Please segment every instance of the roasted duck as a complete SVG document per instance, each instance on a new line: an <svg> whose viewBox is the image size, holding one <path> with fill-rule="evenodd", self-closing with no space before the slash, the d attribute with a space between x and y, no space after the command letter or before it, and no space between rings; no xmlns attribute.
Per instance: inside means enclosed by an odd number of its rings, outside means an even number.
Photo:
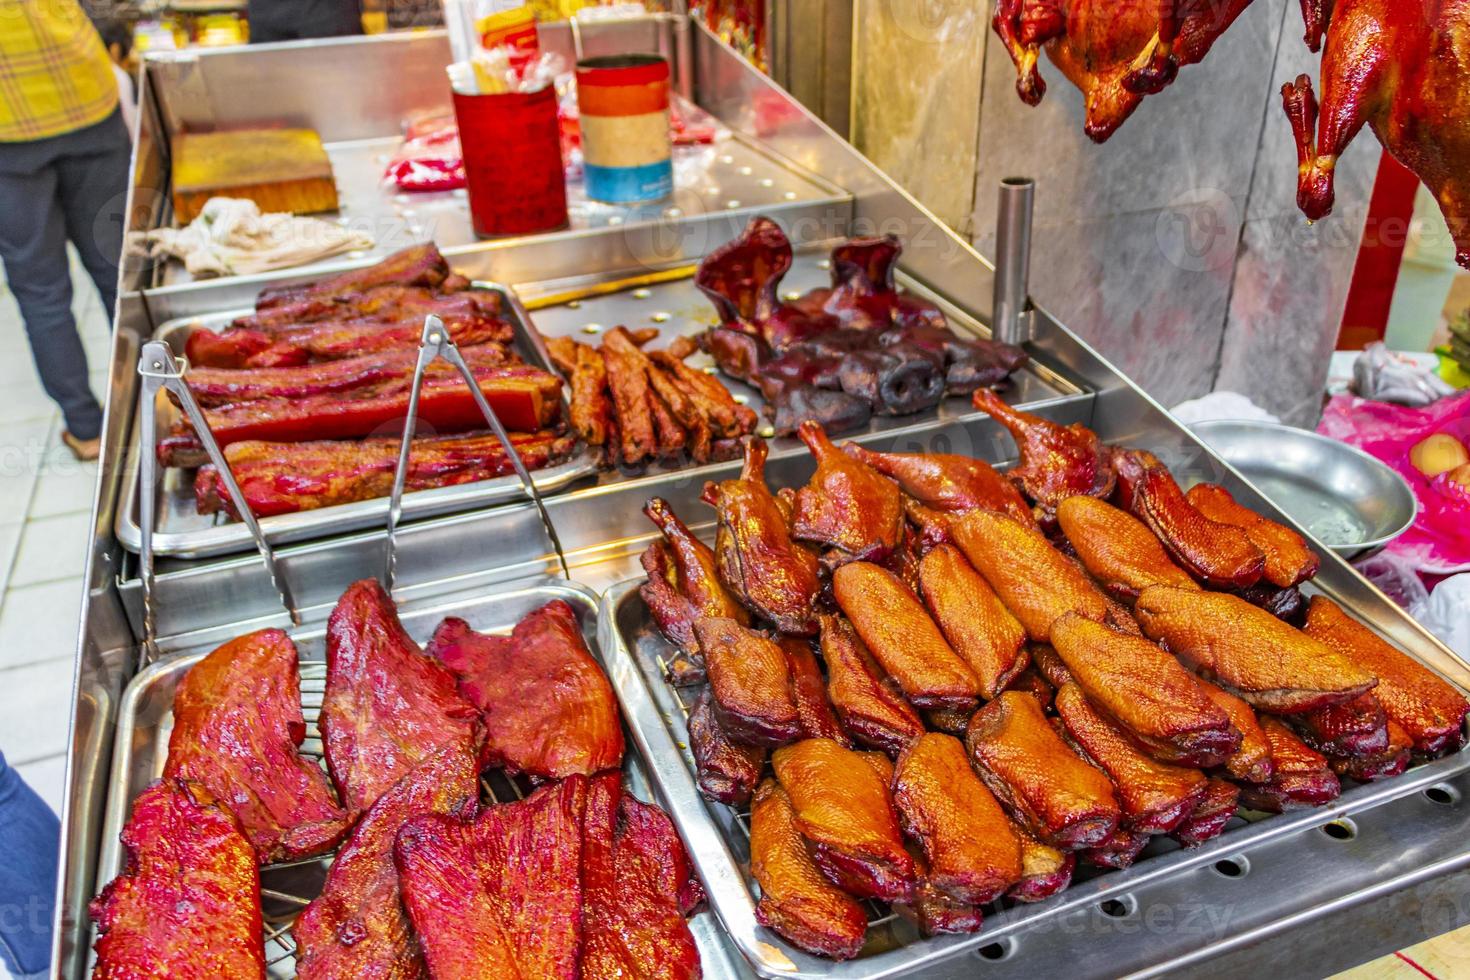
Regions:
<svg viewBox="0 0 1470 980"><path fill-rule="evenodd" d="M1042 842L1068 851L1099 845L1113 834L1122 816L1108 777L1078 756L1062 740L1046 718L1039 702L1030 695L1008 690L986 705L973 716L965 740L971 762L983 782L1017 820Z"/></svg>
<svg viewBox="0 0 1470 980"><path fill-rule="evenodd" d="M1208 779L1197 769L1160 762L1141 752L1131 738L1107 716L1094 707L1079 685L1072 683L1058 689L1055 705L1069 743L1083 757L1097 765L1111 779L1122 814L1120 828L1139 834L1158 834L1172 832L1193 813L1205 795Z"/></svg>
<svg viewBox="0 0 1470 980"><path fill-rule="evenodd" d="M902 901L912 897L915 885L913 861L905 849L887 782L870 760L827 739L807 739L777 750L772 756L773 771L795 808L795 826L807 844L813 860L827 878L855 896Z"/></svg>
<svg viewBox="0 0 1470 980"><path fill-rule="evenodd" d="M795 493L790 530L795 539L828 547L824 562L831 568L849 561L883 562L901 543L906 528L899 487L875 470L833 444L819 424L809 421L798 426L797 433L817 461L817 469L808 484Z"/></svg>
<svg viewBox="0 0 1470 980"><path fill-rule="evenodd" d="M767 779L758 787L750 816L750 871L761 891L755 914L759 922L804 950L838 960L854 958L862 948L867 928L867 915L856 899L831 883L814 862L798 825L796 813L789 796L774 779Z"/></svg>
<svg viewBox="0 0 1470 980"><path fill-rule="evenodd" d="M851 747L850 741L835 715L826 692L826 683L810 642L804 638L784 637L778 641L787 658L790 673L792 699L796 707L803 737L832 739L845 747Z"/></svg>
<svg viewBox="0 0 1470 980"><path fill-rule="evenodd" d="M435 631L425 651L449 669L457 679L460 695L479 710L485 736L484 762L539 779L559 779L575 773L589 775L621 765L624 749L619 709L609 681L587 647L576 612L564 601L554 600L526 616L507 637L478 634L463 620L448 617Z"/></svg>
<svg viewBox="0 0 1470 980"><path fill-rule="evenodd" d="M1194 668L1258 708L1280 714L1294 714L1353 699L1377 685L1375 676L1332 648L1240 598L1228 594L1152 586L1141 593L1134 609L1145 632Z"/></svg>
<svg viewBox="0 0 1470 980"><path fill-rule="evenodd" d="M1201 483L1191 488L1186 495L1186 500L1207 519L1241 528L1249 540L1265 555L1264 580L1280 588L1291 588L1314 576L1320 566L1320 560L1300 534L1237 503L1226 488L1210 483Z"/></svg>
<svg viewBox="0 0 1470 980"><path fill-rule="evenodd" d="M1057 551L1040 531L999 514L977 509L952 522L955 542L1035 642L1047 642L1053 621L1069 611L1100 622L1109 618L1109 607L1102 594L1079 566Z"/></svg>
<svg viewBox="0 0 1470 980"><path fill-rule="evenodd" d="M718 527L715 547L721 581L755 614L771 621L782 633L809 635L816 631L813 607L821 588L816 555L791 540L787 514L766 485L764 471L768 450L764 440L748 438L745 445L745 463L739 478L704 485L702 499L718 510Z"/></svg>
<svg viewBox="0 0 1470 980"><path fill-rule="evenodd" d="M1265 556L1241 527L1208 519L1190 503L1166 467L1152 454L1138 450L1120 450L1113 454L1119 482L1119 496L1123 507L1148 526L1178 563L1188 572L1219 588L1238 589L1254 585L1264 573Z"/></svg>
<svg viewBox="0 0 1470 980"><path fill-rule="evenodd" d="M843 446L845 452L897 482L904 493L930 510L946 514L960 514L976 508L1004 513L1023 523L1035 523L1031 510L1013 483L984 461L960 455L931 453L917 454L879 453L850 442Z"/></svg>
<svg viewBox="0 0 1470 980"><path fill-rule="evenodd" d="M289 443L250 441L232 443L223 452L249 507L257 518L304 511L390 496L400 445L399 438L375 438L355 442L331 440ZM499 439L489 432L455 436L430 436L413 438L404 484L405 493L486 480L515 473L513 464ZM546 430L534 433L511 433L511 441L529 471L557 465L569 459L575 447L575 439ZM208 464L197 470L193 484L199 514L225 513L233 519L240 518L215 466Z"/></svg>
<svg viewBox="0 0 1470 980"><path fill-rule="evenodd" d="M1043 711L1049 711L1053 704L1056 688L1032 665L1014 677L1005 690L1022 693L1034 699L1041 707Z"/></svg>
<svg viewBox="0 0 1470 980"><path fill-rule="evenodd" d="M701 691L690 711L687 724L690 748L695 761L699 789L706 798L738 807L748 803L761 777L767 755L766 749L737 743L724 730L716 716L710 692L708 688Z"/></svg>
<svg viewBox="0 0 1470 980"><path fill-rule="evenodd" d="M1292 716L1290 722L1295 732L1312 748L1329 756L1350 757L1374 756L1385 751L1389 745L1388 719L1381 703L1373 691L1353 699Z"/></svg>
<svg viewBox="0 0 1470 980"><path fill-rule="evenodd" d="M266 975L257 855L235 816L221 806L203 786L184 780L165 779L144 790L135 801L121 840L127 855L127 866L90 905L90 914L97 927L95 977L99 980L143 980L156 977L222 977L263 980Z"/></svg>
<svg viewBox="0 0 1470 980"><path fill-rule="evenodd" d="M304 858L330 851L348 831L350 824L320 766L297 751L305 736L296 648L284 631L269 629L247 634L217 648L187 672L174 693L173 724L163 776L167 780L190 780L200 785L235 814L263 864Z"/></svg>
<svg viewBox="0 0 1470 980"><path fill-rule="evenodd" d="M1013 820L1011 826L1021 845L1022 865L1022 876L1019 882L1007 892L1007 897L1020 902L1032 903L1040 901L1066 889L1070 882L1075 868L1076 856L1040 842L1022 826Z"/></svg>
<svg viewBox="0 0 1470 980"><path fill-rule="evenodd" d="M1459 692L1416 661L1397 650L1350 616L1335 603L1323 596L1314 596L1309 607L1305 632L1377 678L1379 682L1373 691L1390 719L1408 733L1416 753L1431 755L1457 750L1465 742L1464 719L1470 711L1470 704Z"/></svg>
<svg viewBox="0 0 1470 980"><path fill-rule="evenodd" d="M1036 66L1042 44L1051 60L1083 93L1086 110L1084 130L1092 141L1103 143L1127 120L1145 96L1157 93L1174 81L1180 67L1200 61L1252 0L1227 0L1223 4L1187 5L1170 1L1163 4L1106 4L1077 0L1000 0L991 22L1017 69L1016 89L1023 103L1037 105L1047 89Z"/></svg>
<svg viewBox="0 0 1470 980"><path fill-rule="evenodd" d="M1066 614L1053 623L1051 634L1053 648L1082 692L1136 744L1154 758L1183 765L1207 767L1224 764L1239 748L1242 735L1231 723L1229 715L1205 694L1195 679L1175 658L1144 638L1131 636L1074 614Z"/></svg>
<svg viewBox="0 0 1470 980"><path fill-rule="evenodd" d="M911 742L899 757L892 786L894 802L904 829L923 851L926 870L923 878L934 889L963 905L981 905L998 898L1022 878L1021 843L1012 831L1008 817L971 768L961 742L949 736L930 732Z"/></svg>
<svg viewBox="0 0 1470 980"><path fill-rule="evenodd" d="M1138 592L1150 585L1168 585L1184 588L1199 588L1193 578L1173 562L1154 533L1133 516L1101 500L1086 496L1075 496L1063 500L1057 509L1058 523L1068 542L1089 573L1113 595L1126 601L1136 599Z"/></svg>
<svg viewBox="0 0 1470 980"><path fill-rule="evenodd" d="M1281 720L1270 716L1262 718L1262 727L1271 745L1274 768L1271 780L1265 784L1241 783L1240 803L1253 809L1278 813L1293 808L1322 805L1336 798L1340 792L1340 783L1329 767L1327 759L1299 740Z"/></svg>
<svg viewBox="0 0 1470 980"><path fill-rule="evenodd" d="M1206 791L1198 806L1169 836L1185 847L1196 847L1220 835L1238 811L1239 786L1221 779L1212 778L1208 782Z"/></svg>
<svg viewBox="0 0 1470 980"><path fill-rule="evenodd" d="M776 642L729 619L705 618L695 622L695 633L704 657L712 695L714 712L722 728L733 741L754 746L777 746L800 738L802 734L801 718L793 697L791 668L785 651Z"/></svg>
<svg viewBox="0 0 1470 980"><path fill-rule="evenodd" d="M916 925L924 936L942 934L963 934L979 932L983 927L983 914L980 908L957 900L935 886L931 879L929 866L922 856L914 856L917 881L914 898L910 901L893 903L893 910Z"/></svg>
<svg viewBox="0 0 1470 980"><path fill-rule="evenodd" d="M345 272L309 284L269 287L257 294L256 309L263 310L309 299L336 300L375 287L390 285L434 288L442 286L451 275L448 264L434 243L426 242L403 249L370 266Z"/></svg>
<svg viewBox="0 0 1470 980"><path fill-rule="evenodd" d="M924 601L952 647L970 667L980 683L980 695L987 700L995 697L1028 663L1025 628L1005 607L984 579L955 547L945 544L930 550L919 563L919 575Z"/></svg>
<svg viewBox="0 0 1470 980"><path fill-rule="evenodd" d="M1329 756L1329 765L1338 776L1366 782L1401 774L1406 770L1411 759L1413 743L1407 731L1391 718L1387 723L1387 744L1380 752L1351 756Z"/></svg>
<svg viewBox="0 0 1470 980"><path fill-rule="evenodd" d="M588 790L583 865L585 943L579 973L586 980L605 977L695 980L701 976L699 953L685 918L705 899L677 834L663 811L622 794L618 774L607 774L594 780ZM548 976L543 972L530 972L527 976Z"/></svg>
<svg viewBox="0 0 1470 980"><path fill-rule="evenodd" d="M1324 98L1320 111L1310 77L1304 74L1282 88L1283 103L1298 146L1298 207L1313 221L1329 214L1334 200L1333 180L1336 161L1366 122L1392 156L1422 179L1440 205L1457 248L1456 262L1470 269L1470 187L1465 160L1470 159L1470 121L1462 98L1470 65L1460 41L1470 15L1461 2L1404 4L1383 0L1301 0L1308 45L1316 52L1326 37L1320 79Z"/></svg>
<svg viewBox="0 0 1470 980"><path fill-rule="evenodd" d="M981 389L972 396L975 407L987 413L1010 432L1018 447L1021 461L1008 474L1035 504L1042 519L1050 522L1060 502L1070 496L1083 495L1105 498L1113 491L1115 476L1106 451L1093 431L1077 423L1066 426L1014 409L989 390Z"/></svg>
<svg viewBox="0 0 1470 980"><path fill-rule="evenodd" d="M1120 826L1109 838L1100 844L1080 851L1078 856L1083 862L1096 867L1119 869L1129 867L1147 845L1150 839L1149 834L1126 829Z"/></svg>
<svg viewBox="0 0 1470 980"><path fill-rule="evenodd" d="M476 709L459 695L453 674L432 658L426 657L402 627L391 599L375 580L364 579L347 588L328 620L326 644L327 677L319 723L328 770L345 807L355 819L417 764L445 749L479 737Z"/></svg>
<svg viewBox="0 0 1470 980"><path fill-rule="evenodd" d="M409 819L398 833L394 854L404 907L418 937L430 977L493 977L511 980L577 980L584 935L584 819L590 796L588 779L578 775L540 789L521 801L488 807L472 823L434 813Z"/></svg>
<svg viewBox="0 0 1470 980"><path fill-rule="evenodd" d="M834 598L874 656L898 684L907 699L918 708L972 709L981 689L975 673L951 647L918 598L894 573L872 563L856 562L837 568L832 577Z"/></svg>
<svg viewBox="0 0 1470 980"><path fill-rule="evenodd" d="M701 617L731 618L742 626L749 625L749 615L719 580L717 562L713 550L693 535L662 498L654 497L645 504L643 511L660 530L664 540L651 543L640 558L649 580L640 588L640 594L663 635L688 659L696 676L703 673L703 661L694 632L694 622Z"/></svg>
<svg viewBox="0 0 1470 980"><path fill-rule="evenodd" d="M1028 651L1031 662L1037 672L1053 687L1058 689L1068 683L1073 683L1075 679L1052 645L1048 643L1029 644Z"/></svg>
<svg viewBox="0 0 1470 980"><path fill-rule="evenodd" d="M1195 681L1206 696L1229 715L1231 725L1241 733L1240 747L1224 763L1225 771L1233 778L1248 782L1263 783L1269 781L1273 771L1269 742L1254 711L1246 701L1197 676Z"/></svg>
<svg viewBox="0 0 1470 980"><path fill-rule="evenodd" d="M924 725L915 710L904 698L893 680L886 677L865 646L850 622L837 615L820 616L821 626L820 645L828 675L828 696L845 729L860 743L897 755L911 740L924 733Z"/></svg>
<svg viewBox="0 0 1470 980"><path fill-rule="evenodd" d="M467 815L473 811L478 795L478 767L471 743L448 746L407 773L370 808L357 825L350 840L335 856L320 895L301 911L292 929L297 951L298 978L403 977L422 975L424 968L421 954L400 900L399 877L393 861L394 842L400 828L408 819L424 814Z"/></svg>

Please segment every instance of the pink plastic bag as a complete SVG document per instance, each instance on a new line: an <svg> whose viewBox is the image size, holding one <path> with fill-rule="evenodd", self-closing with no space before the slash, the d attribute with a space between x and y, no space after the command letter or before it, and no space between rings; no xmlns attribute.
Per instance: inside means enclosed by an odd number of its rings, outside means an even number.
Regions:
<svg viewBox="0 0 1470 980"><path fill-rule="evenodd" d="M1443 575L1470 570L1470 494L1442 476L1430 481L1411 464L1408 455L1413 446L1435 432L1449 433L1470 446L1470 391L1440 400L1424 408L1413 408L1362 399L1348 394L1335 395L1328 403L1317 431L1359 448L1390 466L1408 481L1418 501L1420 510L1412 527L1384 550L1408 561L1420 574Z"/></svg>
<svg viewBox="0 0 1470 980"><path fill-rule="evenodd" d="M403 192L422 192L450 190L466 186L462 151L455 116L450 112L421 117L410 122L403 143L385 170L385 178Z"/></svg>

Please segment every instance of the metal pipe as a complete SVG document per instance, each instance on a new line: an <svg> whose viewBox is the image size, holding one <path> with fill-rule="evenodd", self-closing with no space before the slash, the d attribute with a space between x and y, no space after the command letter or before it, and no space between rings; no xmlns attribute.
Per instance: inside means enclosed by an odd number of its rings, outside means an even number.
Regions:
<svg viewBox="0 0 1470 980"><path fill-rule="evenodd" d="M1008 177L1000 180L996 230L995 271L992 314L992 334L995 340L1018 345L1030 339L1030 320L1028 299L1030 246L1035 180L1025 177Z"/></svg>

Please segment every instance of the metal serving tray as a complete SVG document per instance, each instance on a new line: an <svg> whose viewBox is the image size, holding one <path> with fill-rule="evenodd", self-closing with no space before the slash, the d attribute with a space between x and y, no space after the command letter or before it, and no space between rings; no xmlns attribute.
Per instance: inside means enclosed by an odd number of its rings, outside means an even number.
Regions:
<svg viewBox="0 0 1470 980"><path fill-rule="evenodd" d="M99 887L122 870L126 858L118 838L136 796L162 774L173 724L172 705L175 688L185 673L215 647L213 642L167 657L139 673L127 687L121 701L98 871ZM592 591L564 581L548 580L507 592L465 592L400 603L400 618L410 634L422 643L446 615L460 616L481 632L507 634L527 613L554 599L566 600L577 612L590 649L607 670L612 668L601 654L596 635L597 599ZM298 911L320 892L331 856L266 866L261 875L268 975L276 979L295 976L291 925ZM291 632L301 656L301 692L308 733L302 752L320 760L322 748L316 725L325 686L325 622L320 620ZM690 921L707 977L734 978L749 975L724 942L714 916L704 911ZM510 780L497 770L482 779L482 800L501 802L520 798L530 787L524 780ZM626 788L641 799L653 799L644 761L631 741L624 768Z"/></svg>
<svg viewBox="0 0 1470 980"><path fill-rule="evenodd" d="M617 584L603 595L598 634L641 755L652 761L651 779L679 827L708 892L712 907L738 948L760 976L866 980L918 974L944 960L968 954L1000 959L1017 936L1100 905L1105 914L1127 914L1129 893L1148 882L1167 883L1191 870L1218 864L1224 858L1245 868L1264 846L1296 838L1304 848L1321 844L1310 838L1338 835L1350 839L1358 829L1352 818L1387 802L1431 789L1458 799L1458 793L1443 786L1444 781L1470 771L1470 749L1411 769L1403 775L1371 784L1349 784L1339 799L1326 806L1275 815L1245 811L1232 820L1225 833L1197 849L1183 849L1167 838L1155 837L1132 867L1118 872L1079 867L1070 888L1036 905L1001 901L985 908L985 926L979 934L926 937L882 903L865 902L870 921L868 941L858 959L840 963L804 953L756 922L754 882L749 873L749 812L706 800L699 794L686 723L692 699L665 682L662 671L674 648L660 635L638 593L642 578ZM1119 912L1109 911L1109 901L1117 903Z"/></svg>
<svg viewBox="0 0 1470 980"><path fill-rule="evenodd" d="M224 514L199 515L195 507L194 471L169 468L163 472L154 539L154 554L191 560L253 549L254 541L244 523L228 520ZM273 545L302 541L385 524L389 503L386 497L260 519L262 530ZM403 496L403 517L405 521L487 506L526 497L519 478L512 474L484 481L407 493ZM141 406L136 407L124 481L124 495L115 517L115 534L124 547L136 553L141 548L139 452L152 449L141 444ZM526 362L557 374L539 335L528 326L527 315L512 291L496 284L476 282L473 288L497 292L504 300L503 316L514 326L513 347ZM536 487L544 494L555 492L597 471L596 452L580 442L569 461L532 472ZM188 335L198 329L218 330L252 310L237 309L204 316L175 319L161 324L153 335L182 356ZM182 412L160 391L153 439L164 437Z"/></svg>

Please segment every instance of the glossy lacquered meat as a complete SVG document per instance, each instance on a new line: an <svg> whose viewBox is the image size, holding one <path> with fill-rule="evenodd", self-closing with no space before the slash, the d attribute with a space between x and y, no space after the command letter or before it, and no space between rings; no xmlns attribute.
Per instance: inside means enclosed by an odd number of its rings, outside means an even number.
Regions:
<svg viewBox="0 0 1470 980"><path fill-rule="evenodd" d="M424 302L425 310L390 319L353 316L344 310L337 318L296 323L287 322L255 328L230 327L218 332L195 328L186 341L185 352L191 366L201 369L266 369L348 359L391 352L412 352L421 342L425 314L439 315L451 339L461 348L509 344L514 338L514 327L497 314L499 304L488 294L463 294Z"/></svg>
<svg viewBox="0 0 1470 980"><path fill-rule="evenodd" d="M1081 690L1148 754L1165 761L1195 766L1222 765L1240 746L1241 735L1230 722L1230 717L1203 692L1195 678L1172 656L1147 639L1128 635L1074 614L1064 615L1052 626L1052 646Z"/></svg>
<svg viewBox="0 0 1470 980"><path fill-rule="evenodd" d="M1169 835L1184 847L1196 847L1220 835L1237 812L1240 786L1221 779L1211 778L1205 792L1195 810Z"/></svg>
<svg viewBox="0 0 1470 980"><path fill-rule="evenodd" d="M791 681L791 695L797 711L802 736L808 738L828 738L846 747L851 747L850 739L838 720L826 692L827 684L810 642L806 638L784 637L778 641L787 658Z"/></svg>
<svg viewBox="0 0 1470 980"><path fill-rule="evenodd" d="M826 877L856 896L893 900L910 898L915 885L913 861L904 847L887 780L865 756L825 739L807 739L778 750L771 756L775 776L792 801L797 829L807 843L813 859Z"/></svg>
<svg viewBox="0 0 1470 980"><path fill-rule="evenodd" d="M1012 820L1012 829L1021 844L1022 866L1022 877L1007 893L1007 897L1016 901L1030 903L1041 901L1066 889L1070 883L1076 864L1076 855L1040 842L1020 824Z"/></svg>
<svg viewBox="0 0 1470 980"><path fill-rule="evenodd" d="M994 900L1019 881L1022 873L1021 846L1003 809L972 770L960 740L947 735L929 732L909 744L899 757L892 786L894 802L903 827L925 855L924 879L934 890L964 905L981 905Z"/></svg>
<svg viewBox="0 0 1470 980"><path fill-rule="evenodd" d="M1387 750L1389 742L1387 715L1374 692L1370 691L1351 700L1323 707L1291 717L1292 727L1311 748L1330 756L1358 757L1375 755Z"/></svg>
<svg viewBox="0 0 1470 980"><path fill-rule="evenodd" d="M394 841L405 821L423 814L470 814L478 796L478 767L472 745L467 742L446 748L408 772L373 805L359 821L349 841L335 856L320 895L301 911L292 929L297 949L297 976L301 978L417 977L424 975L423 958L400 901L399 876L393 862Z"/></svg>
<svg viewBox="0 0 1470 980"><path fill-rule="evenodd" d="M1261 578L1265 568L1265 556L1241 527L1209 519L1191 504L1166 467L1152 454L1137 450L1124 450L1113 453L1121 505L1145 524L1159 539L1174 559L1188 572L1216 587L1240 589L1253 585Z"/></svg>
<svg viewBox="0 0 1470 980"><path fill-rule="evenodd" d="M1322 805L1336 798L1340 792L1340 782L1330 768L1327 759L1297 738L1281 720L1270 716L1262 718L1262 727L1271 745L1274 771L1270 781L1262 784L1241 783L1240 803L1250 808L1270 812L1280 812L1296 808Z"/></svg>
<svg viewBox="0 0 1470 980"><path fill-rule="evenodd" d="M1415 752L1429 755L1455 750L1465 743L1464 720L1470 709L1470 703L1459 692L1416 661L1397 650L1326 597L1314 596L1309 607L1305 632L1378 679L1374 692L1391 721L1395 722L1410 736Z"/></svg>
<svg viewBox="0 0 1470 980"><path fill-rule="evenodd" d="M831 883L814 862L797 823L796 812L788 795L774 779L767 779L758 787L750 816L750 871L761 891L755 912L758 921L802 949L838 960L854 958L862 948L867 928L867 913L851 895Z"/></svg>
<svg viewBox="0 0 1470 980"><path fill-rule="evenodd" d="M1231 725L1241 733L1240 745L1225 762L1224 769L1231 777L1249 782L1268 782L1274 769L1269 743L1253 708L1244 700L1197 676L1196 682L1202 691L1229 716Z"/></svg>
<svg viewBox="0 0 1470 980"><path fill-rule="evenodd" d="M792 692L792 676L786 652L776 642L729 619L711 618L696 621L695 630L705 661L715 715L724 731L736 742L756 746L777 746L802 736L801 720Z"/></svg>
<svg viewBox="0 0 1470 980"><path fill-rule="evenodd" d="M910 901L893 903L892 908L896 913L914 923L923 935L930 936L941 934L963 934L979 932L983 927L983 912L979 907L958 900L936 887L930 877L930 870L925 858L916 855L914 859L917 879L914 897Z"/></svg>
<svg viewBox="0 0 1470 980"><path fill-rule="evenodd" d="M1135 517L1094 497L1074 496L1062 501L1057 510L1058 523L1068 542L1088 572L1116 597L1128 601L1136 599L1138 592L1151 585L1168 585L1183 588L1198 588L1193 578L1172 560L1155 534Z"/></svg>
<svg viewBox="0 0 1470 980"><path fill-rule="evenodd" d="M690 748L695 760L698 786L705 798L739 807L748 803L762 775L767 755L766 748L739 744L724 729L716 715L710 690L706 688L700 692L690 711L687 724Z"/></svg>
<svg viewBox="0 0 1470 980"><path fill-rule="evenodd" d="M1206 790L1207 778L1197 769L1160 762L1142 752L1123 730L1092 705L1080 686L1072 682L1060 688L1055 699L1056 710L1070 744L1107 774L1113 785L1122 813L1121 825L1125 830L1143 834L1167 833L1175 829L1196 809Z"/></svg>
<svg viewBox="0 0 1470 980"><path fill-rule="evenodd" d="M332 849L351 825L320 765L298 752L306 732L301 706L297 649L284 631L269 629L247 634L219 647L187 672L174 693L173 724L163 776L168 780L188 779L202 786L232 810L263 863L304 858Z"/></svg>
<svg viewBox="0 0 1470 980"><path fill-rule="evenodd" d="M703 617L729 618L743 626L749 624L749 614L719 581L717 560L712 549L694 536L662 498L654 497L645 504L644 512L660 530L664 540L651 543L639 559L649 579L640 588L640 593L661 633L679 648L691 669L684 674L693 680L703 676L703 660L694 631L694 622Z"/></svg>
<svg viewBox="0 0 1470 980"><path fill-rule="evenodd" d="M941 513L957 514L976 509L992 510L1004 513L1024 523L1034 523L1030 508L1013 483L984 461L960 455L932 453L916 454L882 453L866 449L854 443L844 444L844 451L897 482L904 493L926 507Z"/></svg>
<svg viewBox="0 0 1470 980"><path fill-rule="evenodd" d="M121 838L128 860L125 868L90 905L90 914L97 926L96 961L92 976L101 980L152 980L157 977L212 978L265 978L260 886L256 853L237 820L199 784L166 778L143 791L136 799Z"/></svg>
<svg viewBox="0 0 1470 980"><path fill-rule="evenodd" d="M1320 560L1300 534L1237 503L1227 489L1217 484L1201 483L1191 488L1186 495L1187 501L1208 519L1241 528L1248 538L1265 555L1264 579L1277 587L1290 588L1314 576L1320 566Z"/></svg>
<svg viewBox="0 0 1470 980"><path fill-rule="evenodd" d="M969 666L980 683L980 695L987 700L997 695L1028 663L1025 629L1007 609L986 581L954 546L945 544L932 549L919 561L918 572L924 602L952 647Z"/></svg>
<svg viewBox="0 0 1470 980"><path fill-rule="evenodd" d="M333 440L288 443L254 441L236 442L224 449L226 460L253 514L259 518L390 496L400 445L399 438L377 438L354 442ZM514 473L513 463L497 436L487 433L454 436L429 436L413 438L404 483L405 493L488 480ZM545 430L534 433L511 433L511 441L528 471L558 465L570 457L576 440ZM196 471L194 484L197 509L200 514L225 513L238 520L239 516L216 467L210 463Z"/></svg>
<svg viewBox="0 0 1470 980"><path fill-rule="evenodd" d="M1377 685L1376 677L1334 649L1242 599L1227 594L1156 586L1143 590L1134 609L1147 636L1162 642L1185 662L1260 709L1281 713L1298 713L1353 699Z"/></svg>
<svg viewBox="0 0 1470 980"><path fill-rule="evenodd" d="M764 468L768 450L762 439L747 439L744 466L738 478L705 485L702 499L716 508L719 521L715 548L721 580L754 614L771 621L782 632L807 636L815 632L814 605L821 589L816 555L791 540L788 516L765 483Z"/></svg>
<svg viewBox="0 0 1470 980"><path fill-rule="evenodd" d="M832 576L834 598L874 656L898 684L906 698L918 708L972 709L980 692L980 683L974 672L949 645L945 637L913 592L893 573L872 563L856 562L840 567Z"/></svg>
<svg viewBox="0 0 1470 980"><path fill-rule="evenodd" d="M459 693L479 710L485 735L485 762L537 778L558 779L576 773L588 775L621 765L624 746L617 701L608 679L588 649L575 611L565 601L555 600L525 616L509 637L486 635L473 631L465 621L448 617L436 630L425 651L449 669L458 680Z"/></svg>
<svg viewBox="0 0 1470 980"><path fill-rule="evenodd" d="M1407 731L1391 719L1386 722L1386 744L1381 751L1348 756L1329 756L1329 765L1338 776L1366 782L1401 774L1407 768L1412 756L1413 742Z"/></svg>
<svg viewBox="0 0 1470 980"><path fill-rule="evenodd" d="M425 242L400 250L369 266L344 272L309 284L269 287L257 294L256 309L263 310L306 299L324 299L333 300L365 290L386 285L437 287L442 285L451 273L447 262L434 243Z"/></svg>
<svg viewBox="0 0 1470 980"><path fill-rule="evenodd" d="M1067 746L1049 723L1039 702L1030 695L1008 690L984 707L973 716L964 742L977 773L1013 817L1042 842L1058 848L1070 850L1096 846L1111 837L1122 815L1108 778Z"/></svg>
<svg viewBox="0 0 1470 980"><path fill-rule="evenodd" d="M896 682L886 676L850 623L840 616L822 615L821 620L820 648L827 668L829 699L844 728L857 742L895 755L913 739L923 733L924 725L918 714L903 696Z"/></svg>
<svg viewBox="0 0 1470 980"><path fill-rule="evenodd" d="M976 510L952 522L955 542L1035 642L1047 642L1053 621L1069 612L1101 622L1109 618L1109 607L1103 595L1078 565L1056 550L1040 531L999 514Z"/></svg>
<svg viewBox="0 0 1470 980"><path fill-rule="evenodd" d="M346 807L354 816L365 810L415 766L445 748L479 737L476 709L459 695L454 676L438 662L424 655L402 627L391 599L375 580L366 579L350 585L331 614L327 628L327 678L320 723L328 769Z"/></svg>
<svg viewBox="0 0 1470 980"><path fill-rule="evenodd" d="M1075 495L1106 497L1113 491L1115 475L1106 450L1094 432L1078 423L1064 426L1012 408L990 390L982 389L973 395L974 406L991 416L1012 434L1020 454L1020 462L1008 474L1037 506L1040 516L1049 521L1062 500Z"/></svg>
<svg viewBox="0 0 1470 980"><path fill-rule="evenodd" d="M882 562L901 544L904 531L904 515L898 487L871 467L835 446L817 422L804 422L796 431L817 461L817 470L806 486L795 492L790 529L794 538L828 547L827 565L832 566L855 560Z"/></svg>

